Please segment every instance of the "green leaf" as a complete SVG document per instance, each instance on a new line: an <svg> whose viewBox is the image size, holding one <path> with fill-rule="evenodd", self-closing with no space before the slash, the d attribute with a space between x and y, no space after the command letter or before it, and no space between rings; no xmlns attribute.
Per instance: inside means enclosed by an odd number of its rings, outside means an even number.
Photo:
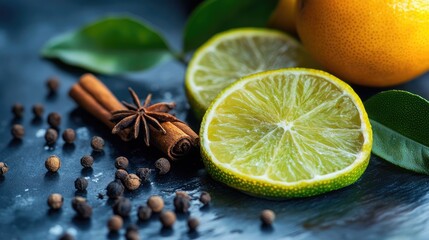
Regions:
<svg viewBox="0 0 429 240"><path fill-rule="evenodd" d="M420 173L429 174L429 101L417 95L404 91L394 90L379 93L372 97L365 102L365 107L370 119L372 125L374 138L372 152L384 159L400 167Z"/></svg>
<svg viewBox="0 0 429 240"><path fill-rule="evenodd" d="M121 74L129 72L144 70L172 58L173 56L166 42L161 35L142 22L134 18L125 16L119 17L108 17L88 25L78 30L58 36L48 42L42 50L42 56L50 58L57 58L66 63L75 66L84 68L91 71L107 74Z"/></svg>
<svg viewBox="0 0 429 240"><path fill-rule="evenodd" d="M187 52L195 49L205 42L215 34L232 28L247 27L265 27L269 19L277 4L278 0L212 0L208 1L204 1L196 8L188 19L184 33L184 51Z"/></svg>

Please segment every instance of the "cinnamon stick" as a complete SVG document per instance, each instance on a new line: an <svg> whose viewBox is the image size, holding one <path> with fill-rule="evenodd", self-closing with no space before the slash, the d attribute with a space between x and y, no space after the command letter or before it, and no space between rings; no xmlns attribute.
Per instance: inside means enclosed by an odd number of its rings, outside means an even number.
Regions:
<svg viewBox="0 0 429 240"><path fill-rule="evenodd" d="M105 85L92 74L84 74L79 81L80 86L84 89L101 105L109 112L126 109L121 103Z"/></svg>
<svg viewBox="0 0 429 240"><path fill-rule="evenodd" d="M69 92L69 96L75 100L75 102L85 110L90 113L105 124L107 126L110 128L113 128L114 124L109 120L112 114L108 111L102 106L87 92L78 84L74 84L76 85L73 85Z"/></svg>
<svg viewBox="0 0 429 240"><path fill-rule="evenodd" d="M193 146L199 147L200 143L200 139L198 134L193 131L189 126L184 123L180 122L172 122L172 124L173 124L186 134L190 136Z"/></svg>
<svg viewBox="0 0 429 240"><path fill-rule="evenodd" d="M191 137L180 129L170 122L164 122L160 125L167 131L166 135L150 126L150 143L159 149L172 160L176 160L183 157L188 154L193 147L193 141Z"/></svg>
<svg viewBox="0 0 429 240"><path fill-rule="evenodd" d="M108 111L93 98L89 93L82 88L80 84L76 84L72 86L69 92L69 96L74 99L76 103L85 110L101 121L107 126L112 129L115 124L110 121L111 113ZM131 138L129 132L123 132L118 136L124 141L129 141Z"/></svg>
<svg viewBox="0 0 429 240"><path fill-rule="evenodd" d="M85 74L80 78L79 82L72 87L69 94L80 106L101 121L112 130L114 124L110 120L112 111L122 110L126 109L106 86L93 75L91 74ZM195 147L199 145L199 137L190 127L183 123L179 122L163 122L162 125L166 132L165 134L151 126L150 129L150 144L156 147L167 156L170 160L176 160L185 156ZM128 130L120 135L121 139L125 141L130 140L131 135ZM175 107L173 103L171 107Z"/></svg>

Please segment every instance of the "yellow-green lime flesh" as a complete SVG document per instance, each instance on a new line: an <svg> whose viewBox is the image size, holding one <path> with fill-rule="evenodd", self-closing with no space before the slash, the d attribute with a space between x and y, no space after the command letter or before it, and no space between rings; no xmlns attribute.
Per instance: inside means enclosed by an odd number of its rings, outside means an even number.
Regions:
<svg viewBox="0 0 429 240"><path fill-rule="evenodd" d="M253 195L269 198L283 198L311 196L344 187L353 183L362 175L368 164L372 143L372 133L370 124L361 100L349 86L335 77L322 71L306 69L282 69L275 71L270 71L245 77L222 91L213 102L205 114L201 128L201 150L206 168L213 178L235 188Z"/></svg>

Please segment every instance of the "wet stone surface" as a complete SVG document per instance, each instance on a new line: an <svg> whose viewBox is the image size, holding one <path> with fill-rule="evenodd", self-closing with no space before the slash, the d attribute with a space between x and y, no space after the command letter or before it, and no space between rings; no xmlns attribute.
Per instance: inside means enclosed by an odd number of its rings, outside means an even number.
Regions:
<svg viewBox="0 0 429 240"><path fill-rule="evenodd" d="M366 172L358 182L347 188L312 198L274 201L251 197L213 181L200 165L192 166L187 163L173 164L170 172L166 175L152 174L135 192L125 191L124 196L132 201L131 215L124 220L123 228L117 233L109 233L107 222L113 215L112 206L115 202L103 196L107 184L114 180L116 169L114 165L116 156L126 156L129 160L128 170L133 174L139 168L155 169L154 162L163 156L158 152L136 144L123 145L101 124L77 107L67 95L68 89L85 71L40 58L39 52L44 43L53 36L73 29L107 15L128 12L148 22L165 35L173 49L179 50L181 43L181 36L192 1L181 0L135 1L56 1L50 0L42 2L18 0L14 1L0 0L0 106L3 110L0 116L0 161L8 163L9 172L0 179L0 239L56 239L66 231L79 239L118 239L123 237L128 226L136 224L142 239L262 239L426 239L429 232L429 186L428 177L402 170L373 156ZM184 77L186 66L173 60L145 72L115 77L99 76L108 87L121 99L129 100L128 90L129 86L142 95L153 93L153 102L166 101L175 101L178 107L174 110L177 117L186 121L197 131L199 125L190 112L183 87ZM177 220L172 228L163 228L157 214L152 214L150 221L138 221L137 210L152 195L161 195L165 200L165 210L174 211L173 201L176 191L186 191L190 197L190 207L186 213L177 213ZM53 146L47 146L44 137L47 128L46 117L49 112L58 112L62 117L59 132L71 127L76 133L76 140L71 144L66 144L60 137ZM74 196L84 196L92 208L92 217L88 219L79 219L70 204ZM429 98L429 74L397 88L405 89ZM55 173L47 172L44 166L45 159L52 154L58 155L62 161L60 170ZM50 210L46 201L50 193L60 193L65 199L61 209L57 211ZM276 219L271 227L262 225L259 216L263 209L272 209L276 214ZM90 143L92 136L101 136L105 141L104 151L93 153ZM22 140L12 138L10 131L13 124L22 124L26 130ZM52 76L57 76L61 83L55 94L46 89L46 80ZM22 118L14 118L10 110L15 101L22 103L25 108ZM75 191L74 182L77 177L85 177L89 183L86 191ZM79 160L86 154L92 154L94 161L92 168L83 168ZM43 118L35 118L30 108L37 103L44 104ZM198 219L200 223L196 232L189 232L187 220L190 216ZM212 201L206 207L198 200L202 191L210 192ZM354 87L364 99L382 89L368 89ZM198 158L183 159L189 162L199 162Z"/></svg>

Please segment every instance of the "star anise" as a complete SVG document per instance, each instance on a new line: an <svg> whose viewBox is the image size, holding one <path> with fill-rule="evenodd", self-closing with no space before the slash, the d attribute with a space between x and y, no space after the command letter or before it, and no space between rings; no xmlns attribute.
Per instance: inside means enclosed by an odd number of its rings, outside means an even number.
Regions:
<svg viewBox="0 0 429 240"><path fill-rule="evenodd" d="M128 110L123 110L113 111L112 113L111 122L117 123L112 130L112 134L116 134L126 129L131 129L134 138L138 139L141 130L143 130L145 144L149 147L150 134L149 127L151 126L165 134L167 133L160 123L167 122L182 122L174 116L168 113L171 110L175 107L175 102L167 103L163 102L150 105L151 98L151 94L148 94L143 105L142 106L138 95L129 87L129 91L132 97L134 104L131 104L126 102L122 102L127 109Z"/></svg>

